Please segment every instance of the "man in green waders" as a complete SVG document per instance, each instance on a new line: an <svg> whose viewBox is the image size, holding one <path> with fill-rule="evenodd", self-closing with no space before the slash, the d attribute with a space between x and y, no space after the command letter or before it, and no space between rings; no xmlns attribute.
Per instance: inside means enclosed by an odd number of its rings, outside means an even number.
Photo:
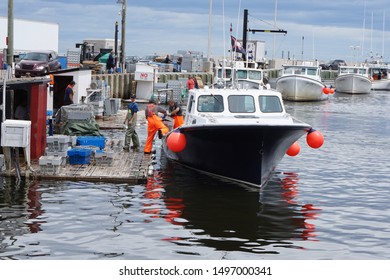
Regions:
<svg viewBox="0 0 390 280"><path fill-rule="evenodd" d="M140 144L138 135L135 129L137 122L137 114L139 110L138 105L135 101L135 95L131 95L130 100L131 101L128 105L128 108L125 121L124 120L124 124L127 124L127 128L125 136L125 141L123 149L128 151L130 147L135 152L139 152ZM130 146L132 140L134 146Z"/></svg>

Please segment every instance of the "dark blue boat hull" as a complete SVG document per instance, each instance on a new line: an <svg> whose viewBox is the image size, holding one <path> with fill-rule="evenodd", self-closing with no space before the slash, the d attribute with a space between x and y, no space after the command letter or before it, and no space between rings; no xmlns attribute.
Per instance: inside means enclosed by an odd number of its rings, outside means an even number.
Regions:
<svg viewBox="0 0 390 280"><path fill-rule="evenodd" d="M168 149L166 144L165 137L163 146L168 158L175 160L188 166L199 170L240 182L260 187L264 185L268 180L273 170L283 157L290 146L304 134L307 132L310 127L306 125L290 126L260 126L204 126L182 127L178 130L186 136L186 147L181 152L175 153Z"/></svg>

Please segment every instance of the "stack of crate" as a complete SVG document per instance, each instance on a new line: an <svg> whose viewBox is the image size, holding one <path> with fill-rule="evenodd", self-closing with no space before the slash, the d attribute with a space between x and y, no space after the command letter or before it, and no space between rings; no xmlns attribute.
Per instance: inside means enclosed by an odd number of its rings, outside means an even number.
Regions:
<svg viewBox="0 0 390 280"><path fill-rule="evenodd" d="M76 141L78 149L79 148L84 148L84 149L88 148L92 151L91 156L92 157L93 155L94 163L97 165L111 165L113 161L114 157L114 151L112 150L105 149L106 147L106 138L102 136L78 136Z"/></svg>
<svg viewBox="0 0 390 280"><path fill-rule="evenodd" d="M61 172L62 161L61 157L53 156L41 156L39 159L40 173L42 174L51 175L55 175Z"/></svg>
<svg viewBox="0 0 390 280"><path fill-rule="evenodd" d="M67 60L67 68L75 68L80 67L80 57L81 53L80 49L68 49L67 52L67 56L66 54Z"/></svg>
<svg viewBox="0 0 390 280"><path fill-rule="evenodd" d="M181 81L175 80L169 80L168 83L168 88L173 90L173 100L177 102L180 102L182 97L183 87L183 85Z"/></svg>
<svg viewBox="0 0 390 280"><path fill-rule="evenodd" d="M61 167L66 164L67 154L68 149L70 145L71 141L70 137L65 135L55 135L53 136L47 136L46 140L47 144L45 151L45 156L41 156L39 160L40 171L42 174L53 175L57 174L61 171Z"/></svg>

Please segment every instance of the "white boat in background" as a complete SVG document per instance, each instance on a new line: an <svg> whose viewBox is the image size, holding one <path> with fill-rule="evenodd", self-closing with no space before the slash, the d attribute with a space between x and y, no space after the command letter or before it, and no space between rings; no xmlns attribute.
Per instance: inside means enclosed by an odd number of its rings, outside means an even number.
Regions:
<svg viewBox="0 0 390 280"><path fill-rule="evenodd" d="M264 75L264 70L260 68L256 62L240 61L233 61L230 65L226 66L221 65L215 68L214 78L216 85L220 88L227 87L231 87L234 81L235 85L240 88L247 89L263 89L264 87L268 87L268 82Z"/></svg>
<svg viewBox="0 0 390 280"><path fill-rule="evenodd" d="M328 98L328 94L323 91L326 86L321 80L321 67L317 66L297 65L283 65L283 71L282 76L276 80L276 90L280 92L284 100L293 101L320 101L324 100Z"/></svg>
<svg viewBox="0 0 390 280"><path fill-rule="evenodd" d="M339 69L338 75L335 80L335 84L336 92L342 93L355 94L366 94L371 92L372 84L369 73L369 68L365 66L340 66Z"/></svg>
<svg viewBox="0 0 390 280"><path fill-rule="evenodd" d="M219 89L207 88L190 90L188 100L185 120L184 124L168 133L163 139L163 148L168 158L195 169L220 177L253 186L260 187L265 185L275 167L282 159L291 146L302 136L307 134L308 140L311 133L311 126L295 119L286 113L280 93L269 89L247 89L227 88Z"/></svg>
<svg viewBox="0 0 390 280"><path fill-rule="evenodd" d="M390 89L390 80L389 73L390 69L389 65L375 64L369 64L369 74L371 78L372 84L372 90L383 91L389 91Z"/></svg>

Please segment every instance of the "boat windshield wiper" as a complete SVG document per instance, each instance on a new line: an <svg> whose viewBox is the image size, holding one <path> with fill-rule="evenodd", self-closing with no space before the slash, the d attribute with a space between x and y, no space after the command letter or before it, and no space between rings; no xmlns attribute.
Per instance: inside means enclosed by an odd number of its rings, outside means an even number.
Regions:
<svg viewBox="0 0 390 280"><path fill-rule="evenodd" d="M215 96L214 94L210 93L211 96L218 102L223 105L223 101L222 101Z"/></svg>

